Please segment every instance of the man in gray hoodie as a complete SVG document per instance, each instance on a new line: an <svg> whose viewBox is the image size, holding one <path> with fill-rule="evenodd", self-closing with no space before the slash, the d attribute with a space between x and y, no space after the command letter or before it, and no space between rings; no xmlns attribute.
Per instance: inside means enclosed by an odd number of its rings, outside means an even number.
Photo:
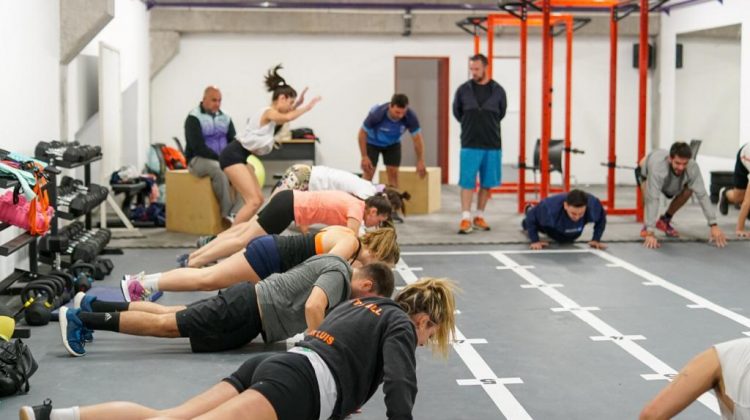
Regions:
<svg viewBox="0 0 750 420"><path fill-rule="evenodd" d="M645 210L645 223L640 234L644 239L644 246L651 249L658 248L660 244L654 235L655 229L662 230L668 237L678 237L679 233L671 226L671 220L675 213L686 203L693 193L697 198L710 229L710 242L715 242L718 247L724 247L727 239L721 229L717 226L714 208L709 199L697 162L692 159L692 151L689 145L683 142L675 142L668 151L661 149L654 150L641 161L635 172L638 183L643 193ZM668 208L662 216L658 217L660 197L663 193L671 201Z"/></svg>

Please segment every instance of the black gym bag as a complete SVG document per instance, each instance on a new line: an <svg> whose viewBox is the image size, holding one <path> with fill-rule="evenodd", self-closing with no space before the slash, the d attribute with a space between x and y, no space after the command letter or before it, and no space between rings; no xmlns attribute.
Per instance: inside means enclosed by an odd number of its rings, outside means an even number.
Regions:
<svg viewBox="0 0 750 420"><path fill-rule="evenodd" d="M27 393L30 389L29 378L34 374L38 367L37 363L33 357L29 348L19 338L14 341L4 341L0 340L0 397L5 397L14 395Z"/></svg>

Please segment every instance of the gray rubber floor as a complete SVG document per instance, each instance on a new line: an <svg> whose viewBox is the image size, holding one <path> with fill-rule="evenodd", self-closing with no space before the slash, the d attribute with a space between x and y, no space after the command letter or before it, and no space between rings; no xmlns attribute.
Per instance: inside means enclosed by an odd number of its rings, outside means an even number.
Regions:
<svg viewBox="0 0 750 420"><path fill-rule="evenodd" d="M733 242L723 251L701 243L669 243L659 250L645 250L638 244L616 243L604 254L577 246L530 252L522 245L477 245L404 247L403 261L397 268L400 286L422 276L448 277L458 281L463 291L458 298L458 341L447 360L435 359L426 348L417 350L419 389L414 418L449 419L594 419L634 419L644 404L666 384L666 377L711 344L739 337L750 330L750 286L747 277L750 242ZM268 346L255 342L240 351L212 354L191 354L186 340L133 337L98 331L84 358L70 358L62 346L57 322L34 328L28 343L41 367L31 379L32 392L0 401L0 419L14 418L20 405L40 403L50 397L56 407L83 405L112 400L129 400L160 408L173 406L211 386L257 352L285 350L285 343ZM100 284L116 287L122 273L144 270L151 273L173 267L177 249L128 249L123 256L113 256L116 272ZM386 417L380 392L352 419L367 420ZM678 418L691 419L719 418L709 408L697 401ZM196 300L212 293L167 293L160 303L177 304ZM716 405L712 395L704 401Z"/></svg>

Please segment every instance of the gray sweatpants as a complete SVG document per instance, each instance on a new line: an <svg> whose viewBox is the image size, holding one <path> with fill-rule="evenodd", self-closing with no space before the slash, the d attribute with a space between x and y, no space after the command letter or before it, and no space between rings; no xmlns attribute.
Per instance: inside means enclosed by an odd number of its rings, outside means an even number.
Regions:
<svg viewBox="0 0 750 420"><path fill-rule="evenodd" d="M233 194L237 197L232 200L232 190L227 177L221 169L218 161L197 156L191 159L188 165L188 169L191 174L197 177L201 177L210 176L213 190L220 205L222 216L226 217L240 209L243 204L242 197L238 194Z"/></svg>

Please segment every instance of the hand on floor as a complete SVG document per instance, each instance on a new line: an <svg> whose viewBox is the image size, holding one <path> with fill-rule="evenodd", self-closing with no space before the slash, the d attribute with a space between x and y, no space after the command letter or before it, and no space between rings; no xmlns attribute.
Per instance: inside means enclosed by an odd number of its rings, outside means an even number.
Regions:
<svg viewBox="0 0 750 420"><path fill-rule="evenodd" d="M601 242L592 240L588 242L588 245L592 248L600 250L606 250L608 246L605 244Z"/></svg>
<svg viewBox="0 0 750 420"><path fill-rule="evenodd" d="M738 239L739 237L740 239L745 238L750 238L750 232L748 231L742 230L738 230L735 232Z"/></svg>
<svg viewBox="0 0 750 420"><path fill-rule="evenodd" d="M648 249L656 249L660 247L661 246L656 237L652 235L647 235L642 245Z"/></svg>
<svg viewBox="0 0 750 420"><path fill-rule="evenodd" d="M549 242L545 241L539 241L530 244L530 249L535 250L541 250L546 247L549 246Z"/></svg>
<svg viewBox="0 0 750 420"><path fill-rule="evenodd" d="M727 242L726 236L721 229L717 226L713 226L711 227L709 243L714 242L718 248L722 248L726 246Z"/></svg>

